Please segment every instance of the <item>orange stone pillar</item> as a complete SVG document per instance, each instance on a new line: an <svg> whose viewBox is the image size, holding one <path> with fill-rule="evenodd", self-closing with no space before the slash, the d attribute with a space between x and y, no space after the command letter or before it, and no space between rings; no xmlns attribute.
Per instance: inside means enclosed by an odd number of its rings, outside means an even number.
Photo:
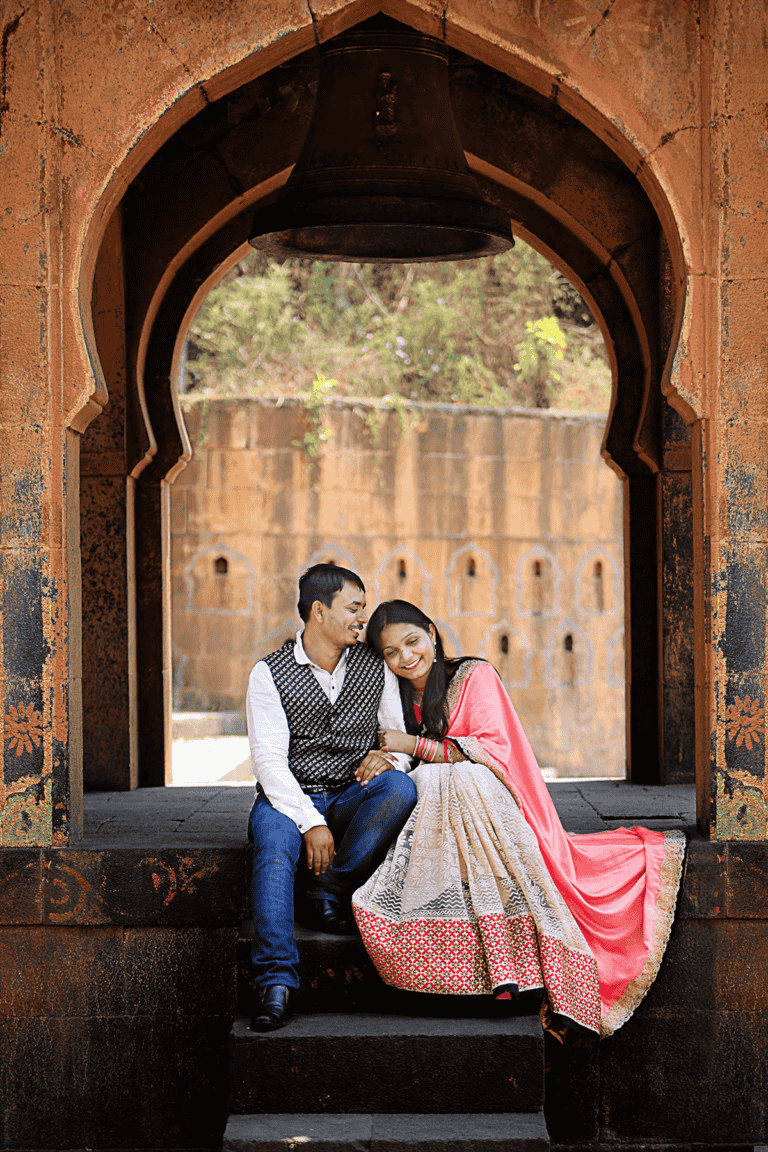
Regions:
<svg viewBox="0 0 768 1152"><path fill-rule="evenodd" d="M79 629L78 420L66 417L74 410L72 381L63 370L62 348L69 335L63 313L61 266L61 154L66 142L57 125L57 82L50 47L54 42L50 9L5 5L0 103L2 179L0 268L0 576L3 609L0 630L3 734L0 782L0 845L12 846L64 844L80 821L81 794Z"/></svg>
<svg viewBox="0 0 768 1152"><path fill-rule="evenodd" d="M768 199L765 193L766 124L765 40L768 33L768 13L761 0L749 0L745 5L709 4L709 107L704 126L705 204L709 206L707 249L709 284L704 338L707 342L708 413L704 442L704 492L711 601L705 624L710 677L708 699L711 722L711 829L714 839L768 839L768 803L766 793L765 684L766 674L766 567L768 536L768 337L766 310Z"/></svg>

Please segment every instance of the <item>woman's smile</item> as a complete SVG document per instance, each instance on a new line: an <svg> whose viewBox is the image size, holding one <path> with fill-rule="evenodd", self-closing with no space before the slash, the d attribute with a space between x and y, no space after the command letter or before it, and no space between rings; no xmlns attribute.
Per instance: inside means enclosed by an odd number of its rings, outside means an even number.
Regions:
<svg viewBox="0 0 768 1152"><path fill-rule="evenodd" d="M387 626L382 630L381 637L382 651L386 662L393 672L402 678L410 680L416 690L422 690L425 685L435 657L433 641L429 633L417 626L410 624L395 623Z"/></svg>

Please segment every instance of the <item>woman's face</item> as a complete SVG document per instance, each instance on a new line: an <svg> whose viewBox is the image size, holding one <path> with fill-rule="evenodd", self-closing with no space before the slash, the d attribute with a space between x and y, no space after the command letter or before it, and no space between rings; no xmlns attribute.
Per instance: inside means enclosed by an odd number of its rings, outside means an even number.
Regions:
<svg viewBox="0 0 768 1152"><path fill-rule="evenodd" d="M392 671L398 676L410 680L416 691L423 691L431 668L435 658L434 639L434 629L431 624L428 632L416 625L403 623L396 623L385 626L382 630L380 640L384 659Z"/></svg>

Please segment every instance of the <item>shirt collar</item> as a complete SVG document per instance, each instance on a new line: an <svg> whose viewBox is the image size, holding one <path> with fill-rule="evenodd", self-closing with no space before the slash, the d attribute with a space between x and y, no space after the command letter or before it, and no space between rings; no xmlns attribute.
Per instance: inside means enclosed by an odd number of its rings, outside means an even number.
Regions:
<svg viewBox="0 0 768 1152"><path fill-rule="evenodd" d="M308 665L330 675L325 669L320 669L318 665L314 664L307 655L303 643L303 628L296 632L296 640L294 648L294 656L298 664ZM349 651L346 647L342 652L334 672L338 672L345 669Z"/></svg>

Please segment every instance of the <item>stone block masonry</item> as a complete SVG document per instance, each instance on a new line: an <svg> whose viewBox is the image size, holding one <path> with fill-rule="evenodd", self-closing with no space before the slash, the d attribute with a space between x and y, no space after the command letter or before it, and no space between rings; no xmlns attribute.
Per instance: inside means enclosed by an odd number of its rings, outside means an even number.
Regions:
<svg viewBox="0 0 768 1152"><path fill-rule="evenodd" d="M428 404L411 404L402 413L383 403L349 400L330 403L322 418L331 435L319 456L309 459L302 447L308 416L300 400L248 399L188 401L185 416L195 455L172 489L172 556L175 707L185 710L239 708L252 663L294 633L300 623L295 609L297 576L311 563L327 559L361 573L370 605L394 597L413 600L438 621L449 652L481 655L494 663L514 700L541 764L562 774L621 776L624 772L624 692L622 484L599 456L604 419L595 415Z"/></svg>

